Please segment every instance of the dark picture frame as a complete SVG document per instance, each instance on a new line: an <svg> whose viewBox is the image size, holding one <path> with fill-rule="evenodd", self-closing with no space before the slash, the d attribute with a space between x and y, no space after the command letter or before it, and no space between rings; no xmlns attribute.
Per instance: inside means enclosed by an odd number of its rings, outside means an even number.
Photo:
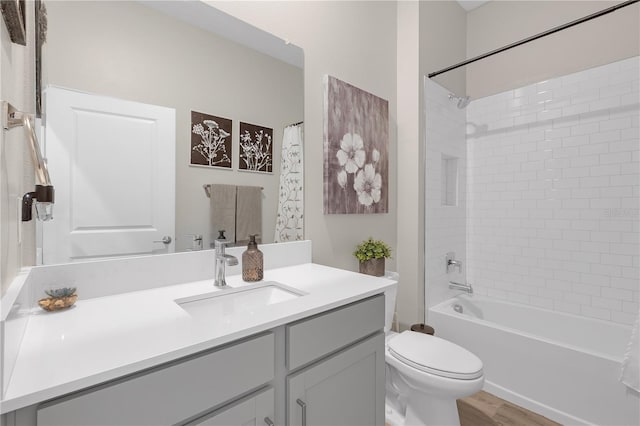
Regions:
<svg viewBox="0 0 640 426"><path fill-rule="evenodd" d="M232 169L232 120L229 119L195 111L191 111L191 126L190 165L228 169Z"/></svg>
<svg viewBox="0 0 640 426"><path fill-rule="evenodd" d="M9 35L12 42L21 45L26 46L26 9L25 11L26 4L25 0L2 0L0 3L0 8L2 12L3 18L8 30Z"/></svg>
<svg viewBox="0 0 640 426"><path fill-rule="evenodd" d="M240 122L239 149L239 163L238 170L268 173L273 173L273 129L248 123Z"/></svg>

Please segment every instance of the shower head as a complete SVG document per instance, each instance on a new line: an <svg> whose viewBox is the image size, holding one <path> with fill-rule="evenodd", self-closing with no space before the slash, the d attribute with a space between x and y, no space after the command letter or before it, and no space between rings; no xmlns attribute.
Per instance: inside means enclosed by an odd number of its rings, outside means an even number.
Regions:
<svg viewBox="0 0 640 426"><path fill-rule="evenodd" d="M459 98L457 104L458 108L462 109L466 108L469 105L470 101L470 97L468 96L463 97Z"/></svg>
<svg viewBox="0 0 640 426"><path fill-rule="evenodd" d="M456 101L457 106L459 109L463 109L467 107L470 102L470 97L468 96L462 97L454 95L456 94L450 93L448 96L449 100Z"/></svg>

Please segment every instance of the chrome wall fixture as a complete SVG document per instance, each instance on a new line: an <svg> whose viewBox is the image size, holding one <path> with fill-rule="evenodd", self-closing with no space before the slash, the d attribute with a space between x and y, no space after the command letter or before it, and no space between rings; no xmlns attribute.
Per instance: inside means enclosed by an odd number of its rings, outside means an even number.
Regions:
<svg viewBox="0 0 640 426"><path fill-rule="evenodd" d="M471 284L460 283L452 281L450 281L449 284L449 288L451 289L460 290L468 293L469 294L473 294L473 289L471 285Z"/></svg>
<svg viewBox="0 0 640 426"><path fill-rule="evenodd" d="M36 133L32 121L34 115L19 111L6 101L0 101L2 124L4 130L8 130L16 127L24 126L26 137L29 142L30 150L35 170L36 180L35 191L24 194L22 201L22 221L30 221L32 218L32 206L34 201L36 201L36 214L38 219L42 221L47 221L53 218L52 212L55 195L54 188L51 183L47 166L45 161L42 156Z"/></svg>
<svg viewBox="0 0 640 426"><path fill-rule="evenodd" d="M458 96L452 93L449 93L448 98L450 100L456 102L457 106L459 109L463 109L467 107L471 101L469 96Z"/></svg>

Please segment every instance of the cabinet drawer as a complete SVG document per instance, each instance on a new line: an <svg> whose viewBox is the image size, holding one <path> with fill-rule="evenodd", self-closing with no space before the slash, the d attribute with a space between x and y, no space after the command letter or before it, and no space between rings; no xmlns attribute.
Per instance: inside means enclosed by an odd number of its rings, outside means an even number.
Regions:
<svg viewBox="0 0 640 426"><path fill-rule="evenodd" d="M174 424L230 400L236 396L261 386L274 378L274 336L272 332L249 340L193 357L128 378L104 385L94 390L90 390L42 405L37 412L37 425L167 425Z"/></svg>
<svg viewBox="0 0 640 426"><path fill-rule="evenodd" d="M385 312L384 295L378 295L326 313L288 325L286 329L287 343L287 365L289 370L293 370L314 360L333 352L377 331L383 329Z"/></svg>
<svg viewBox="0 0 640 426"><path fill-rule="evenodd" d="M275 411L275 398L273 388L267 388L222 408L185 425L186 426L235 426L258 425L268 425L267 420L273 422Z"/></svg>

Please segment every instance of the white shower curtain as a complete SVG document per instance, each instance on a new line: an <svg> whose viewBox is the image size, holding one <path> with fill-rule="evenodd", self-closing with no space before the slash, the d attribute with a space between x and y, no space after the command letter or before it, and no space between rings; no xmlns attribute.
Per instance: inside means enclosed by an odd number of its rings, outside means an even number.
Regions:
<svg viewBox="0 0 640 426"><path fill-rule="evenodd" d="M304 186L303 177L303 125L301 124L289 126L284 129L282 148L279 194L279 199L275 231L274 242L282 242L303 240L303 190Z"/></svg>

